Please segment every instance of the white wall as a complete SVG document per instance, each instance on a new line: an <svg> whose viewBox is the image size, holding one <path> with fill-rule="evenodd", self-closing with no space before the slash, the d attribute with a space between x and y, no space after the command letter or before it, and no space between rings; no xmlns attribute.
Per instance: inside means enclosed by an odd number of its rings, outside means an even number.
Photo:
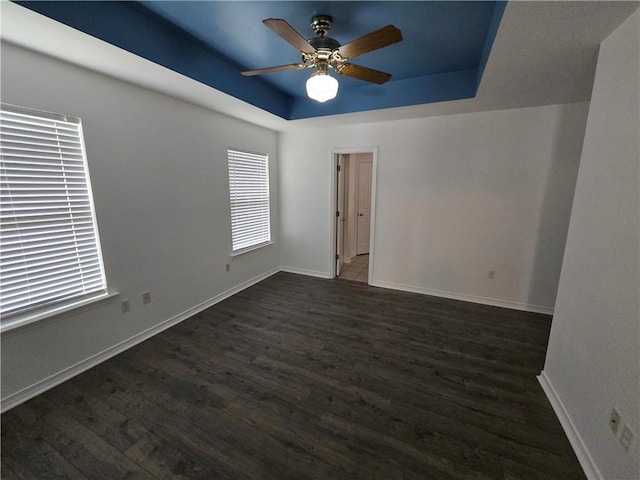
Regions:
<svg viewBox="0 0 640 480"><path fill-rule="evenodd" d="M192 308L215 299L226 292L279 267L277 161L277 134L188 103L9 44L2 43L2 102L77 116L82 120L109 289L122 293L115 300L77 313L49 320L2 335L2 386L3 406L9 405L90 364L92 357L111 354L141 333L159 326L165 321L178 319ZM228 146L269 153L270 157L274 245L235 258L228 273L225 268L230 250L230 222L226 152ZM119 309L119 299L130 298L132 310L123 316ZM152 295L152 304L143 307L140 294L148 290Z"/></svg>
<svg viewBox="0 0 640 480"><path fill-rule="evenodd" d="M639 21L640 15L637 11L606 39L601 45L565 253L545 367L541 379L558 411L590 478L628 480L640 478L639 438L640 432L640 329L640 283L639 279L640 261L640 146L640 109ZM623 423L631 426L637 436L631 454L626 453L607 425L613 406L618 409Z"/></svg>
<svg viewBox="0 0 640 480"><path fill-rule="evenodd" d="M280 134L280 195L283 268L325 276L331 273L331 148L378 146L378 159L373 284L519 308L551 311L554 304L589 104L574 104L456 115L332 128L312 128ZM489 269L495 270L495 279L487 279Z"/></svg>

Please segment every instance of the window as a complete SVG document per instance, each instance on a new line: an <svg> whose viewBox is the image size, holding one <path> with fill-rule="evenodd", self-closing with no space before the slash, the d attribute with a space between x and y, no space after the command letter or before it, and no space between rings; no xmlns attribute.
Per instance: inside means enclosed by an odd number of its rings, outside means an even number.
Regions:
<svg viewBox="0 0 640 480"><path fill-rule="evenodd" d="M238 253L270 243L271 239L270 224L270 209L268 177L268 156L264 154L259 154L229 149L228 156L232 236L232 253Z"/></svg>
<svg viewBox="0 0 640 480"><path fill-rule="evenodd" d="M43 307L85 299L107 291L80 120L62 115L41 112L2 104L0 108L0 268L0 312L4 323L7 318Z"/></svg>

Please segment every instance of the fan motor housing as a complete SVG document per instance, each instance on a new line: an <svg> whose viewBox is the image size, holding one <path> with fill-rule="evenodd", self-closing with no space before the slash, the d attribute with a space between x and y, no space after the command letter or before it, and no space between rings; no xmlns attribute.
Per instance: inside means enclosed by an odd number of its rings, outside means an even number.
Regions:
<svg viewBox="0 0 640 480"><path fill-rule="evenodd" d="M325 49L331 51L336 49L340 47L340 43L336 40L329 37L320 36L308 39L308 43L310 44L317 50Z"/></svg>

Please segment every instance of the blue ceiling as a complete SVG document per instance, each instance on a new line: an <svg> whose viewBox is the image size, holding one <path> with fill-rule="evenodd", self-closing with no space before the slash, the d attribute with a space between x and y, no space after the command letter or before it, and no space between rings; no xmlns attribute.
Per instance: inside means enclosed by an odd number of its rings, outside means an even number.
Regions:
<svg viewBox="0 0 640 480"><path fill-rule="evenodd" d="M507 2L479 1L337 1L333 2L299 1L145 1L140 2L88 1L15 1L21 5L171 69L286 119L294 119L469 98L475 95ZM253 77L242 77L240 71L299 62L301 57L297 50L261 23L264 18L283 18L305 38L315 36L310 27L312 17L319 14L332 15L334 24L328 35L343 44L391 23L402 31L403 41L353 59L352 63L391 73L392 79L382 86L339 75L340 91L334 100L321 104L305 97L305 83L311 71L306 69L274 73Z"/></svg>

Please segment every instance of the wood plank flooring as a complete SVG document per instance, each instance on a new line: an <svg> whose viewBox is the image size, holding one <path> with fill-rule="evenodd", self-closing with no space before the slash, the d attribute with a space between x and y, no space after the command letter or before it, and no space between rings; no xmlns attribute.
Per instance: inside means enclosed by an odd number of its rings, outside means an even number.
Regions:
<svg viewBox="0 0 640 480"><path fill-rule="evenodd" d="M565 480L586 478L536 378L542 367L550 328L550 317L377 288L350 281L331 281L284 273L279 273L28 402L2 414L2 479L385 479L504 479Z"/></svg>

